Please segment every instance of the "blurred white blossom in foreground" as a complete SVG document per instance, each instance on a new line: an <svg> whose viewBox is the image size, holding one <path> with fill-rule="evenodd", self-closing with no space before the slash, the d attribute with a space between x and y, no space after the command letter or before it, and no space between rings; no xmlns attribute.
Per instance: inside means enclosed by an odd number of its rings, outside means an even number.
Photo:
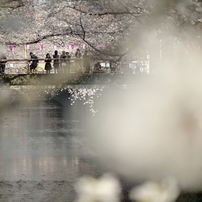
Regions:
<svg viewBox="0 0 202 202"><path fill-rule="evenodd" d="M113 176L109 174L104 174L103 176L97 179L91 176L84 176L78 180L78 181L75 186L75 189L77 193L78 198L77 202L97 202L95 201L104 202L118 202L120 201L121 187L119 181Z"/></svg>
<svg viewBox="0 0 202 202"><path fill-rule="evenodd" d="M112 88L104 92L100 100L100 108L98 113L88 126L90 129L88 138L92 149L98 161L108 168L117 173L135 182L144 182L148 180L158 181L170 176L174 177L177 181L181 189L188 190L202 190L202 105L202 63L201 56L190 54L188 58L185 58L175 64L162 63L157 75L153 75L139 78L135 77L136 83L127 89Z"/></svg>
<svg viewBox="0 0 202 202"><path fill-rule="evenodd" d="M139 202L175 202L178 197L180 193L176 180L170 178L166 178L168 179L164 179L162 182L158 183L153 181L148 181L139 186L135 187L130 193L130 199Z"/></svg>

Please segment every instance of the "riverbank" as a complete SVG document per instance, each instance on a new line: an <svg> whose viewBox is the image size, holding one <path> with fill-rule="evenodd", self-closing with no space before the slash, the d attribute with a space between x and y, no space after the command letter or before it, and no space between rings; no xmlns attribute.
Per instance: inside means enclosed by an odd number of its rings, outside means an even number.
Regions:
<svg viewBox="0 0 202 202"><path fill-rule="evenodd" d="M26 181L21 180L17 181L0 181L0 201L2 202L6 202L10 201L15 202L57 202L55 201L62 202L74 202L76 199L76 195L73 185L72 187L72 182L64 181ZM201 202L202 200L202 194L200 193L193 194L189 193L185 193L180 195L180 196L176 202ZM124 202L128 202L128 198L127 200L126 198L121 201Z"/></svg>
<svg viewBox="0 0 202 202"><path fill-rule="evenodd" d="M65 181L24 181L21 180L17 181L13 181L15 182L7 181L0 181L0 201L2 202L6 202L10 201L15 202L53 202L57 201L59 202L63 202L68 201L66 202L74 201L75 199L75 192L73 186L72 188L72 183Z"/></svg>

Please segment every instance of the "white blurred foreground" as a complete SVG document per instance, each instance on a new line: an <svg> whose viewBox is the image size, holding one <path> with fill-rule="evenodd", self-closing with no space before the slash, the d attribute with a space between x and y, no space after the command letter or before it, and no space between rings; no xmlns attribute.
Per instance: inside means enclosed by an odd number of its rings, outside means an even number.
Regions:
<svg viewBox="0 0 202 202"><path fill-rule="evenodd" d="M77 202L120 202L122 199L121 190L121 186L118 179L113 176L114 175L109 174L105 174L97 179L91 176L85 176L79 179L75 186L75 189L77 193ZM130 192L129 197L131 201L144 202L174 202L178 197L180 193L179 189L175 180L176 179L168 178L158 183L149 181L139 186L133 188Z"/></svg>
<svg viewBox="0 0 202 202"><path fill-rule="evenodd" d="M106 174L104 175L98 179L95 178L90 176L85 176L80 179L75 186L76 191L78 195L78 202L94 202L98 201L103 202L118 202L120 201L121 191L121 187L118 180L113 176L109 174Z"/></svg>
<svg viewBox="0 0 202 202"><path fill-rule="evenodd" d="M181 190L195 191L202 189L202 160L201 156L202 152L202 77L201 57L196 54L178 61L174 64L166 63L162 64L157 74L148 78L137 79L136 85L127 89L114 88L111 90L106 90L104 95L99 99L100 105L99 111L88 127L91 128L89 136L92 148L97 160L114 172L136 182L144 182L149 180L156 181L160 181L168 177L175 178Z"/></svg>
<svg viewBox="0 0 202 202"><path fill-rule="evenodd" d="M130 193L130 199L133 200L140 202L174 202L178 197L180 193L179 189L176 183L175 179L167 178L168 179L164 179L161 183L152 182L150 181L146 182L140 186L134 188Z"/></svg>

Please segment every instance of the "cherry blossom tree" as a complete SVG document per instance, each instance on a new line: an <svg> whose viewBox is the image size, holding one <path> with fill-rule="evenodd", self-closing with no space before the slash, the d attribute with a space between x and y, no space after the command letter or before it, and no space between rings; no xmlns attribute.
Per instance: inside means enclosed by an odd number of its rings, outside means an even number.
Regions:
<svg viewBox="0 0 202 202"><path fill-rule="evenodd" d="M12 44L17 46L21 45L30 44L48 43L52 51L52 44L62 47L67 48L68 44L75 43L79 48L83 44L96 55L100 57L119 60L133 51L137 55L145 54L145 50L150 51L151 47L156 46L159 42L159 38L167 37L169 35L176 39L179 40L182 36L193 37L193 31L195 36L199 35L201 28L201 2L182 0L163 1L157 0L146 1L144 0L128 0L123 2L119 0L112 1L108 0L95 1L89 0L78 1L58 0L59 1L36 0L32 1L28 0L13 0L7 1L5 0L1 7L0 26L1 26L0 39L2 43L7 45Z"/></svg>

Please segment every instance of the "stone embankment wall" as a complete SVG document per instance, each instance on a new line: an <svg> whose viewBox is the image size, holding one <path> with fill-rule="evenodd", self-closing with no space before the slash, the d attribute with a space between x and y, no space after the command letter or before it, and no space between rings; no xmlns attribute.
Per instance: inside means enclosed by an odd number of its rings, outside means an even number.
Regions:
<svg viewBox="0 0 202 202"><path fill-rule="evenodd" d="M73 85L80 84L85 84L95 85L99 84L112 85L122 85L126 83L129 84L133 84L139 79L143 77L145 78L149 78L151 76L145 75L121 74L101 73L86 73L76 72L78 73L62 74L30 74L7 74L0 78L3 82L4 84L11 85L60 85L75 84Z"/></svg>

